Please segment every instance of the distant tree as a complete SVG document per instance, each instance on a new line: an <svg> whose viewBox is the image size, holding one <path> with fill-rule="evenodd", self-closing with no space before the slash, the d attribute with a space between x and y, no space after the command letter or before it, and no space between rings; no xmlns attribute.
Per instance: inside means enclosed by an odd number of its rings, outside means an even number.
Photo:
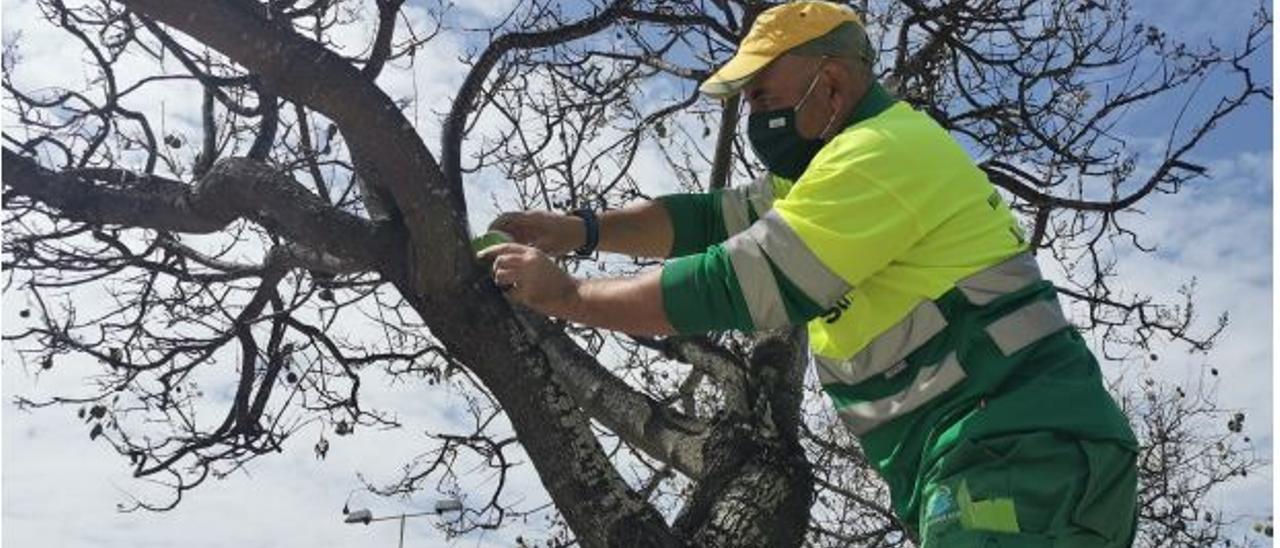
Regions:
<svg viewBox="0 0 1280 548"><path fill-rule="evenodd" d="M265 454L298 449L298 434L316 422L324 426L315 454L322 459L335 437L398 424L393 412L361 405L361 386L371 382L455 383L475 422L473 431L432 433L399 482L372 487L385 495L456 489L462 462L488 468L497 479L449 528L501 527L536 510L504 492L505 476L527 456L558 511L560 526L539 542L591 546L910 546L903 524L888 511L887 492L806 374L804 331L651 339L566 325L512 309L471 256L465 189L481 180L503 182L500 208L610 207L644 197L636 160L656 151L681 188L693 191L729 185L760 170L740 135L740 101L714 102L696 95L696 83L727 58L766 3L745 0L558 2L521 0L492 29L465 29L454 23L452 2L408 9L401 0L138 0L70 2L39 0L47 23L64 30L65 46L85 50L82 87L22 90L11 77L23 60L23 37L5 37L3 186L5 292L21 292L32 305L4 337L30 368L82 367L93 391L44 399L17 397L19 407L75 409L96 441L113 445L140 477L171 486L173 499L136 501L137 508L172 509L185 492ZM1235 44L1192 44L1136 19L1128 2L1100 0L854 1L880 44L879 76L898 95L928 113L966 144L1023 217L1040 260L1066 271L1062 298L1111 360L1142 361L1154 342L1176 341L1205 352L1228 325L1225 316L1205 327L1196 321L1190 289L1184 302L1162 303L1115 285L1115 250L1153 248L1120 215L1210 176L1193 155L1242 106L1271 99L1270 83L1250 68L1270 39L1271 17L1262 3ZM1217 405L1211 383L1195 390L1144 381L1134 372L1120 395L1142 439L1141 543L1145 546L1226 546L1238 519L1203 503L1205 495L1260 466L1240 428L1243 418ZM468 66L450 105L389 96L377 79L391 65ZM1169 139L1155 151L1137 146L1123 134L1125 117L1207 85L1222 95L1192 94L1170 118ZM151 116L130 108L140 94L175 88L203 93L203 110ZM423 49L445 32L485 45L460 60L424 57ZM439 108L439 148L430 151L406 112ZM652 265L604 258L566 263L578 272L624 273ZM361 49L337 43L376 19ZM198 115L202 134L165 130ZM211 392L233 389L232 404L218 408ZM85 295L106 295L105 306L86 306Z"/></svg>

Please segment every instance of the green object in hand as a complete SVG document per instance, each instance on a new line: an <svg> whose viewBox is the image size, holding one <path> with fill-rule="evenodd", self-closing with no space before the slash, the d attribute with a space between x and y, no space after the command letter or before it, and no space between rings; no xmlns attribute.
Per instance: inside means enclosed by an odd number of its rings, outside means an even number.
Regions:
<svg viewBox="0 0 1280 548"><path fill-rule="evenodd" d="M504 232L496 230L490 230L484 234L473 239L471 243L474 251L478 253L484 249L496 245L513 241L510 235Z"/></svg>

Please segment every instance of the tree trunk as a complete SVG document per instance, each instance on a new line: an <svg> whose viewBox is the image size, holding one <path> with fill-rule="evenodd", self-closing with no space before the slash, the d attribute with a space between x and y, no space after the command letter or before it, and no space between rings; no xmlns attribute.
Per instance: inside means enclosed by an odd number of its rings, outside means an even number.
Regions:
<svg viewBox="0 0 1280 548"><path fill-rule="evenodd" d="M746 399L750 406L749 412L725 411L717 420L703 450L704 476L674 525L678 535L694 547L799 547L804 540L814 491L811 467L797 438L806 352L803 329L790 332L761 334L750 358Z"/></svg>

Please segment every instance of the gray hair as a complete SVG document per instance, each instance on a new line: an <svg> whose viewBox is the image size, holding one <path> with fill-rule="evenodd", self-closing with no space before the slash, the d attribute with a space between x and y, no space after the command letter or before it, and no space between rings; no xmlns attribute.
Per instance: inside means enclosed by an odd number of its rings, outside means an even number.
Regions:
<svg viewBox="0 0 1280 548"><path fill-rule="evenodd" d="M870 41L863 26L855 22L845 21L825 34L795 47L787 53L805 57L828 57L842 62L856 75L870 76L879 53Z"/></svg>

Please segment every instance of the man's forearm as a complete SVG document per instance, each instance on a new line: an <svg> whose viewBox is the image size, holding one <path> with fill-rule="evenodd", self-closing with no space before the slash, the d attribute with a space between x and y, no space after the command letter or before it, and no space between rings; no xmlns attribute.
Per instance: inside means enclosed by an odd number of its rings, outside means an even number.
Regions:
<svg viewBox="0 0 1280 548"><path fill-rule="evenodd" d="M666 210L660 201L652 200L628 206L622 209L604 212L599 215L600 225L600 238L598 249L602 251L617 253L635 257L663 258L668 256L672 246L673 236L672 223Z"/></svg>
<svg viewBox="0 0 1280 548"><path fill-rule="evenodd" d="M635 335L670 335L676 332L667 319L662 296L661 279L661 269L655 269L631 278L591 279L578 281L576 295L561 306L544 312L562 319L590 326L619 331Z"/></svg>

